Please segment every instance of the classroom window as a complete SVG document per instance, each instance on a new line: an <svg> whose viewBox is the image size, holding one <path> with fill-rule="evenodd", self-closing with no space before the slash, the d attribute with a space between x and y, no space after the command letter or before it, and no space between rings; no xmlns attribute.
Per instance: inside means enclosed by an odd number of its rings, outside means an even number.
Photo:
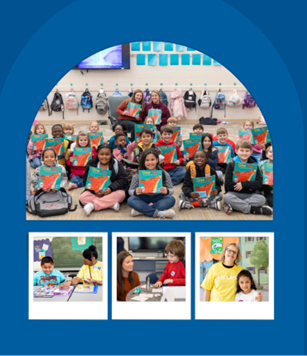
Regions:
<svg viewBox="0 0 307 356"><path fill-rule="evenodd" d="M246 251L246 258L250 258L251 251Z"/></svg>
<svg viewBox="0 0 307 356"><path fill-rule="evenodd" d="M247 267L247 269L251 274L255 274L255 267Z"/></svg>
<svg viewBox="0 0 307 356"><path fill-rule="evenodd" d="M245 242L253 242L254 241L254 237L245 237Z"/></svg>
<svg viewBox="0 0 307 356"><path fill-rule="evenodd" d="M260 274L267 274L267 268L260 268Z"/></svg>
<svg viewBox="0 0 307 356"><path fill-rule="evenodd" d="M264 236L260 237L257 237L257 241L264 240L266 240L266 237L262 237Z"/></svg>

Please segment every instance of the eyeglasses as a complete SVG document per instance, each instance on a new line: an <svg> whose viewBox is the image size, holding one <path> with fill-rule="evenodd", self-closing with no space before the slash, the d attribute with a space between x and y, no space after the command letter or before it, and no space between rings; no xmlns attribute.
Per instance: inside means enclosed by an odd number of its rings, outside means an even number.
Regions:
<svg viewBox="0 0 307 356"><path fill-rule="evenodd" d="M230 248L225 249L230 253L235 254L233 255L237 255L237 252L234 251L229 249Z"/></svg>

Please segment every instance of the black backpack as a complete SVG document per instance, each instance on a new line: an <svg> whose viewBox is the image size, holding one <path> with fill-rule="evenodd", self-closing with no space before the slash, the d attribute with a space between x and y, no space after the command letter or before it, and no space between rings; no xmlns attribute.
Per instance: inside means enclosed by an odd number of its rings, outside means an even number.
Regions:
<svg viewBox="0 0 307 356"><path fill-rule="evenodd" d="M29 199L28 205L26 209L28 213L42 217L48 217L65 214L69 211L74 211L78 208L76 204L74 209L71 208L72 204L72 197L64 188L60 188L59 190L55 192L51 191L47 193L40 189Z"/></svg>
<svg viewBox="0 0 307 356"><path fill-rule="evenodd" d="M50 107L51 109L51 113L52 115L52 111L57 112L58 112L62 111L63 115L63 120L64 118L64 104L62 96L58 91L56 91Z"/></svg>
<svg viewBox="0 0 307 356"><path fill-rule="evenodd" d="M205 125L217 125L217 120L216 118L206 117L207 118L201 117L199 120L200 124Z"/></svg>
<svg viewBox="0 0 307 356"><path fill-rule="evenodd" d="M195 108L196 111L196 101L197 97L195 93L191 88L190 90L186 91L184 95L184 103L186 108L191 109Z"/></svg>

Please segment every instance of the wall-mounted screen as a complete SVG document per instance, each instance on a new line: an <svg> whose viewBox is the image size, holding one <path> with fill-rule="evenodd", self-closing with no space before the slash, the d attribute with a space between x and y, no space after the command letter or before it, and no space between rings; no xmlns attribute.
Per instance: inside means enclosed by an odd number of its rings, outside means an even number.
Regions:
<svg viewBox="0 0 307 356"><path fill-rule="evenodd" d="M128 237L129 249L129 250L137 252L144 251L164 251L164 250L166 246L170 241L175 239L183 241L184 237Z"/></svg>

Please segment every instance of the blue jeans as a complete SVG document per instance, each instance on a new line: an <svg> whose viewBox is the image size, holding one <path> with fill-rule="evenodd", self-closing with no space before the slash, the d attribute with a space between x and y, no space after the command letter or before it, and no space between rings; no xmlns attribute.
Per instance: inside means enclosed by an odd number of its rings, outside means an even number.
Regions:
<svg viewBox="0 0 307 356"><path fill-rule="evenodd" d="M135 195L130 197L128 200L128 205L133 209L148 216L153 217L157 217L158 212L172 208L175 204L175 198L170 195L158 194L154 195L140 194L139 196ZM153 203L153 206L148 204Z"/></svg>
<svg viewBox="0 0 307 356"><path fill-rule="evenodd" d="M186 173L186 168L184 167L176 167L170 170L167 170L167 173L170 175L172 182L173 185L176 185L183 181Z"/></svg>
<svg viewBox="0 0 307 356"><path fill-rule="evenodd" d="M35 169L41 166L42 165L41 161L41 157L37 157L33 158L33 159L29 161L31 167Z"/></svg>
<svg viewBox="0 0 307 356"><path fill-rule="evenodd" d="M77 185L78 189L80 187L84 187L83 180L82 176L77 175L73 175L71 178L71 182Z"/></svg>

